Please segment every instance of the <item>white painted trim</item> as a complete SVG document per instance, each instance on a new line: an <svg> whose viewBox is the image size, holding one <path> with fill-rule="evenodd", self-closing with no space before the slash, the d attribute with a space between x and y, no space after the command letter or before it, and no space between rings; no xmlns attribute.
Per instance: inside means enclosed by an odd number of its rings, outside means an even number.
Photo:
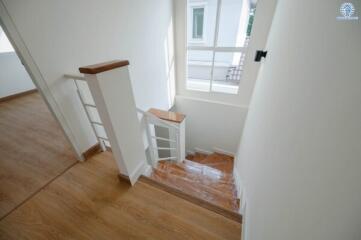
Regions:
<svg viewBox="0 0 361 240"><path fill-rule="evenodd" d="M217 3L217 4L216 23L214 36L214 40L213 47L217 47L219 31L220 18L220 14L221 10L222 0L218 0ZM209 89L209 92L212 92L212 87L214 79L214 72L215 56L216 54L214 50L212 53L212 62L211 73L211 77Z"/></svg>
<svg viewBox="0 0 361 240"><path fill-rule="evenodd" d="M234 165L233 172L233 178L234 176L235 183L237 190L237 196L240 200L242 196L242 189L240 177L237 171L237 169Z"/></svg>
<svg viewBox="0 0 361 240"><path fill-rule="evenodd" d="M34 60L21 36L16 27L2 0L0 0L0 24L14 48L17 54L39 92L42 96L50 111L59 123L66 137L69 141L75 152L79 160L84 160L81 150L78 148L78 144L74 135L68 123L56 101L54 96L51 91L48 85Z"/></svg>
<svg viewBox="0 0 361 240"><path fill-rule="evenodd" d="M135 184L140 176L146 172L149 171L149 167L151 170L151 167L146 163L146 159L143 160L145 161L140 162L133 172L128 176L131 183L133 185Z"/></svg>
<svg viewBox="0 0 361 240"><path fill-rule="evenodd" d="M237 94L229 94L218 92L207 92L191 90L187 89L186 79L188 75L187 62L187 41L188 37L187 28L187 0L174 0L175 26L175 49L176 77L177 95L189 96L190 97L208 99L214 101L226 102L237 105L239 104L248 105L250 101L256 81L260 64L254 62L254 52L259 49L264 49L265 47L277 0L262 1L258 1L253 26L251 39L248 45L247 50L242 80L240 82L240 86Z"/></svg>
<svg viewBox="0 0 361 240"><path fill-rule="evenodd" d="M190 97L182 95L176 95L175 98L190 100L203 102L208 103L219 104L223 105L228 106L239 108L241 108L245 110L246 111L248 111L248 106L240 105L231 104L226 102L216 101L204 99L200 98Z"/></svg>
<svg viewBox="0 0 361 240"><path fill-rule="evenodd" d="M199 148L195 147L194 150L196 152L209 155L213 153L214 152L209 151Z"/></svg>
<svg viewBox="0 0 361 240"><path fill-rule="evenodd" d="M248 235L247 234L247 226L246 228L247 223L246 216L247 218L246 213L246 205L245 203L243 211L241 212L242 218L242 233L241 240L246 240Z"/></svg>
<svg viewBox="0 0 361 240"><path fill-rule="evenodd" d="M237 171L237 169L234 165L233 170L233 174L234 182L236 186L237 192L237 198L241 199L240 200L241 205L239 209L239 213L242 214L243 211L242 206L244 205L243 202L243 198L242 200L243 194L243 190L240 177Z"/></svg>
<svg viewBox="0 0 361 240"><path fill-rule="evenodd" d="M213 65L209 62L205 61L189 61L188 66L195 67L195 66L200 67L210 67ZM216 62L218 63L215 63L214 67L217 68L228 68L228 67L232 66L232 64L226 63L222 63Z"/></svg>
<svg viewBox="0 0 361 240"><path fill-rule="evenodd" d="M188 46L187 49L189 50L206 51L224 52L244 52L248 49L245 47L224 47L206 46Z"/></svg>
<svg viewBox="0 0 361 240"><path fill-rule="evenodd" d="M235 153L228 151L222 149L217 147L213 147L213 150L214 152L226 155L233 157L235 157Z"/></svg>
<svg viewBox="0 0 361 240"><path fill-rule="evenodd" d="M143 175L148 176L150 176L152 172L152 167L148 164L146 164L144 168Z"/></svg>
<svg viewBox="0 0 361 240"><path fill-rule="evenodd" d="M195 151L186 151L186 154L189 155L194 155L195 153Z"/></svg>

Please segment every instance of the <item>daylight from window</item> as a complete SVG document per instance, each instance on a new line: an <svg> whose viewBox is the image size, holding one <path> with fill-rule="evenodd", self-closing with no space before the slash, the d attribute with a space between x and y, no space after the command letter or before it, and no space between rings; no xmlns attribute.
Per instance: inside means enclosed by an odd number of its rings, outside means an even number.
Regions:
<svg viewBox="0 0 361 240"><path fill-rule="evenodd" d="M0 26L0 53L13 52L14 52L14 50L10 42L4 32L2 28Z"/></svg>
<svg viewBox="0 0 361 240"><path fill-rule="evenodd" d="M186 83L187 89L208 92L219 92L233 94L237 94L242 75L245 58L245 54L251 32L255 7L255 0L188 0L187 17L187 79Z"/></svg>

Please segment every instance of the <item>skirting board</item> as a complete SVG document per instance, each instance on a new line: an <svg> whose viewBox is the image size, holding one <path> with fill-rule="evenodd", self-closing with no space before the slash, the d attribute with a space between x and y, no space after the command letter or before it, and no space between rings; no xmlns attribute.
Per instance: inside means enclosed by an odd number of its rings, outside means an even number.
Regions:
<svg viewBox="0 0 361 240"><path fill-rule="evenodd" d="M137 181L140 176L145 174L150 173L151 170L150 167L145 159L144 158L144 162L143 160L128 177L131 184L132 185L134 185Z"/></svg>
<svg viewBox="0 0 361 240"><path fill-rule="evenodd" d="M234 167L233 172L234 183L235 183L237 191L237 198L240 199L241 207L240 205L239 212L242 213L242 206L244 206L244 199L242 199L243 197L243 189L241 181L241 179L238 172L236 167Z"/></svg>
<svg viewBox="0 0 361 240"><path fill-rule="evenodd" d="M220 148L214 147L213 150L214 152L229 156L234 157L235 155L234 153L224 150Z"/></svg>
<svg viewBox="0 0 361 240"><path fill-rule="evenodd" d="M84 152L82 154L83 159L86 160L90 158L100 152L101 152L101 148L99 143L98 143L94 145L88 149Z"/></svg>
<svg viewBox="0 0 361 240"><path fill-rule="evenodd" d="M235 154L231 152L221 149L222 148L213 147L212 151L214 152L206 150L199 148L195 147L194 150L195 151L188 151L186 152L190 154L196 152L204 154L208 154L209 155L213 153L213 152L218 153L233 157L235 156Z"/></svg>
<svg viewBox="0 0 361 240"><path fill-rule="evenodd" d="M213 152L209 151L199 148L194 148L194 152L196 152L209 155L212 154L212 153Z"/></svg>
<svg viewBox="0 0 361 240"><path fill-rule="evenodd" d="M118 174L119 180L127 183L133 186L138 180L141 175L148 176L151 174L151 167L145 162L140 163L133 173L129 176L126 175L121 173Z"/></svg>
<svg viewBox="0 0 361 240"><path fill-rule="evenodd" d="M31 89L33 90L30 90L18 93L3 97L0 98L0 102L8 101L9 100L23 96L33 93L37 92L39 90L35 89Z"/></svg>

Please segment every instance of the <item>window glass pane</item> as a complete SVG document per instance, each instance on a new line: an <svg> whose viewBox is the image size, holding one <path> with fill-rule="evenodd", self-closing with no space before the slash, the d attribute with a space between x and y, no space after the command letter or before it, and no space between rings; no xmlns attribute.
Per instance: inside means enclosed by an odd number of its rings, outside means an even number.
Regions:
<svg viewBox="0 0 361 240"><path fill-rule="evenodd" d="M203 32L204 14L204 8L193 8L193 38L196 39L202 39L203 37Z"/></svg>
<svg viewBox="0 0 361 240"><path fill-rule="evenodd" d="M222 0L220 15L219 24L219 30L217 46L222 47L241 47L245 46L248 41L248 37L247 33L249 30L249 19L250 15L253 11L249 1L231 0Z"/></svg>
<svg viewBox="0 0 361 240"><path fill-rule="evenodd" d="M212 87L212 91L216 92L220 92L233 94L237 94L241 78L243 71L243 67L245 55L239 52L215 52L215 59L213 76Z"/></svg>
<svg viewBox="0 0 361 240"><path fill-rule="evenodd" d="M251 8L248 22L247 29L247 37L249 38L251 35L253 25L255 10L256 10L255 8Z"/></svg>
<svg viewBox="0 0 361 240"><path fill-rule="evenodd" d="M206 91L210 91L211 70L212 66L213 52L211 51L204 51L188 50L187 69L187 89L193 90Z"/></svg>
<svg viewBox="0 0 361 240"><path fill-rule="evenodd" d="M188 46L214 46L214 39L216 22L217 8L217 0L206 0L202 1L196 0L188 0L187 11L187 33L188 43L187 41Z"/></svg>

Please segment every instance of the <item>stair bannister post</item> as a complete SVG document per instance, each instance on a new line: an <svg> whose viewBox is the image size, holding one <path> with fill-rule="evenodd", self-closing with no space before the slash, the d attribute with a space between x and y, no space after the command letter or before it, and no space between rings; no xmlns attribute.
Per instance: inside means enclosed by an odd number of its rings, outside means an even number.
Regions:
<svg viewBox="0 0 361 240"><path fill-rule="evenodd" d="M143 140L132 88L128 66L130 62L126 61L115 60L113 61L87 66L79 68L80 73L83 73L98 110L100 118L102 122L112 148L112 152L118 167L121 179L125 179L133 185L147 167L146 158Z"/></svg>
<svg viewBox="0 0 361 240"><path fill-rule="evenodd" d="M157 161L156 157L157 155L156 151L156 146L154 144L154 139L153 141L151 131L150 127L151 127L149 123L148 116L144 116L146 120L145 125L146 123L146 133L149 145L149 150L151 161L151 165L154 167L156 167Z"/></svg>
<svg viewBox="0 0 361 240"><path fill-rule="evenodd" d="M167 123L168 126L165 127L169 128L169 139L174 140L170 143L171 153L171 159L175 159L179 162L184 161L186 156L185 149L185 120L186 118L184 114L156 109L153 108L148 110L149 113Z"/></svg>
<svg viewBox="0 0 361 240"><path fill-rule="evenodd" d="M180 161L180 159L182 159L180 147L180 141L181 143L180 138L179 129L177 129L175 134L175 138L176 142L175 145L176 151L175 153L177 161L181 162Z"/></svg>
<svg viewBox="0 0 361 240"><path fill-rule="evenodd" d="M185 117L178 125L179 129L178 130L179 141L178 145L179 153L179 157L178 161L182 161L185 160L186 156L185 135Z"/></svg>

